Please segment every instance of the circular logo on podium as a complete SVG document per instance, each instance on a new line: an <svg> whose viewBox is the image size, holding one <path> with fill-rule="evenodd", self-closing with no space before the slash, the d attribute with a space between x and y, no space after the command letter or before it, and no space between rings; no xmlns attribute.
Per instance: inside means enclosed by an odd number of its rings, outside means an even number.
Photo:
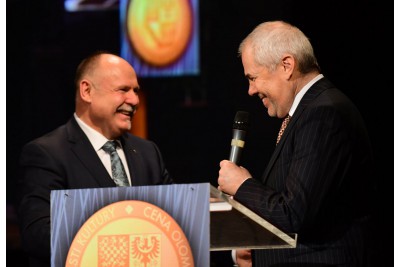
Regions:
<svg viewBox="0 0 400 267"><path fill-rule="evenodd" d="M151 65L162 67L169 65L179 58L184 52L190 40L192 33L192 11L189 1L185 0L162 0L158 1L140 0L131 0L127 9L126 20L126 32L131 45L136 52L138 56Z"/></svg>
<svg viewBox="0 0 400 267"><path fill-rule="evenodd" d="M104 267L113 266L132 266L149 267L174 266L178 267L182 266L194 266L194 262L189 243L184 233L180 227L170 215L160 208L152 204L146 202L133 200L127 200L114 203L104 207L91 216L78 231L70 247L66 261L66 266L83 266L81 267L94 266Z"/></svg>

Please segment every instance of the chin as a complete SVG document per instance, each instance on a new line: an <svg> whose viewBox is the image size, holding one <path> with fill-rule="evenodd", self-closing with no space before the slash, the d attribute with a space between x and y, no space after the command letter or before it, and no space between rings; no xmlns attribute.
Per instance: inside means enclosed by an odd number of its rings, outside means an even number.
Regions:
<svg viewBox="0 0 400 267"><path fill-rule="evenodd" d="M125 130L130 131L132 127L132 125L131 121L130 121L126 122L126 123L124 127Z"/></svg>
<svg viewBox="0 0 400 267"><path fill-rule="evenodd" d="M115 130L117 131L119 136L123 135L125 133L129 132L131 128L132 127L123 126L125 127L117 127L119 128Z"/></svg>

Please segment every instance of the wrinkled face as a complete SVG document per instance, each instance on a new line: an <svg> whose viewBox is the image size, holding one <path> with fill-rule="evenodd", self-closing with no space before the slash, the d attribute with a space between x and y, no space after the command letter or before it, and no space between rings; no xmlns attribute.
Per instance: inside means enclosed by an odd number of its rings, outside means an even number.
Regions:
<svg viewBox="0 0 400 267"><path fill-rule="evenodd" d="M110 139L115 139L125 132L130 130L132 118L139 103L138 91L139 87L135 71L126 61L118 57L110 55L103 55L98 69L93 73L89 79L89 84L93 87L90 91L90 100L89 115L92 126L106 137Z"/></svg>
<svg viewBox="0 0 400 267"><path fill-rule="evenodd" d="M273 71L269 71L266 67L258 64L255 61L250 47L246 46L242 53L242 62L244 69L244 73L249 82L248 94L252 96L257 95L261 100L264 106L267 108L269 116L274 117L282 118L287 115L293 102L294 96L291 83L288 78L290 76L282 63Z"/></svg>

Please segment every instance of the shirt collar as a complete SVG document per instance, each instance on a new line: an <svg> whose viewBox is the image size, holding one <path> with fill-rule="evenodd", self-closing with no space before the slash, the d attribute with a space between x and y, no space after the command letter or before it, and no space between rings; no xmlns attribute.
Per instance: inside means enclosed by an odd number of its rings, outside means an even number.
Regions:
<svg viewBox="0 0 400 267"><path fill-rule="evenodd" d="M101 134L92 128L88 125L75 114L77 113L74 113L74 116L78 124L88 138L90 142L96 151L100 150L105 143L109 140Z"/></svg>
<svg viewBox="0 0 400 267"><path fill-rule="evenodd" d="M297 108L298 105L305 94L310 88L316 82L324 77L323 74L319 74L304 86L295 97L294 101L291 108L290 107L289 114L291 116L293 116L294 113Z"/></svg>

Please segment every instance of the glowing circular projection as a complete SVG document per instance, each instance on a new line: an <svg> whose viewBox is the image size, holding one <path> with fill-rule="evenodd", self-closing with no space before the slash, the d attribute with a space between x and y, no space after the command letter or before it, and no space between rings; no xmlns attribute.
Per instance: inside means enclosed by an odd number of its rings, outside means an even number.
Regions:
<svg viewBox="0 0 400 267"><path fill-rule="evenodd" d="M104 207L91 216L78 231L70 247L66 261L66 267L75 266L85 267L90 266L152 266L156 267L169 266L175 266L180 267L187 266L194 267L194 262L189 243L184 233L174 219L165 211L154 205L143 201L128 200L114 203Z"/></svg>
<svg viewBox="0 0 400 267"><path fill-rule="evenodd" d="M189 1L185 0L161 0L157 1L141 0L131 0L128 7L126 17L127 34L131 45L138 55L141 58L149 64L159 67L167 66L179 58L184 52L190 40L192 33L192 11Z"/></svg>

